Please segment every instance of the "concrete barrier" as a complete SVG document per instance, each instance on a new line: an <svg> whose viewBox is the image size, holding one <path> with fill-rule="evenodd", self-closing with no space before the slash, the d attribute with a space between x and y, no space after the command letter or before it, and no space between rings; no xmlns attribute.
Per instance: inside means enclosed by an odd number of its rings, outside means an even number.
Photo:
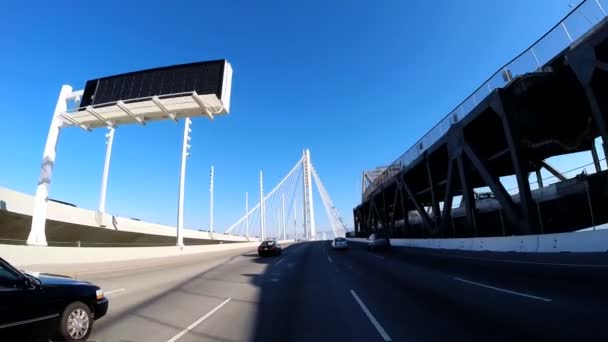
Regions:
<svg viewBox="0 0 608 342"><path fill-rule="evenodd" d="M157 247L86 247L81 248L71 247L48 247L9 245L0 245L0 256L12 264L17 266L32 265L77 264L150 259L157 259L163 257L168 257L241 249L245 250L249 249L253 250L257 248L260 242L244 242L238 243L207 245L176 247L177 246ZM278 241L281 243L289 243L294 242L291 240Z"/></svg>
<svg viewBox="0 0 608 342"><path fill-rule="evenodd" d="M239 243L193 246L175 247L177 246L165 247L85 247L81 248L71 247L39 247L12 245L0 245L0 256L15 266L30 265L61 264L95 263L165 257L222 251L243 248L256 248L259 242L246 242Z"/></svg>
<svg viewBox="0 0 608 342"><path fill-rule="evenodd" d="M175 227L146 222L118 216L106 215L100 216L96 211L75 207L57 202L49 201L48 205L47 226L47 240L52 241L76 243L78 241L86 242L122 244L168 244L174 241L176 233ZM2 204L0 211L0 239L26 240L29 231L34 201L33 196L8 189L0 187L0 200ZM212 233L188 229L184 229L184 242L194 244L210 241L247 241L245 237L218 233Z"/></svg>
<svg viewBox="0 0 608 342"><path fill-rule="evenodd" d="M608 229L597 229L566 233L520 236L498 237L465 238L441 239L391 239L391 245L396 246L441 249L477 251L514 252L536 252L540 253L563 252L608 252ZM358 242L367 242L367 239L357 238L348 238L349 241Z"/></svg>

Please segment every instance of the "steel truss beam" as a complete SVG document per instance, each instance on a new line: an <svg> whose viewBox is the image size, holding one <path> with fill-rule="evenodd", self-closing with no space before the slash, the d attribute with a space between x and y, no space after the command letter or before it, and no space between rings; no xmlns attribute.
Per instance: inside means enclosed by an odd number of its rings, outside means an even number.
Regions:
<svg viewBox="0 0 608 342"><path fill-rule="evenodd" d="M426 168L429 186L431 197L431 203L433 215L433 221L436 229L440 227L441 217L439 207L439 202L436 195L436 188L434 183L433 174L431 169L430 160L428 156L426 156L425 161Z"/></svg>
<svg viewBox="0 0 608 342"><path fill-rule="evenodd" d="M478 156L469 144L465 142L463 147L466 155L479 175L487 186L489 186L504 210L507 217L512 223L521 223L521 216L518 212L517 207L513 200L498 178L491 174L487 166Z"/></svg>
<svg viewBox="0 0 608 342"><path fill-rule="evenodd" d="M447 173L445 190L444 199L443 203L444 203L442 214L441 223L441 229L444 236L447 232L447 226L451 224L451 213L453 201L454 191L453 181L454 175L453 168L454 170L454 160L449 158Z"/></svg>
<svg viewBox="0 0 608 342"><path fill-rule="evenodd" d="M476 204L467 169L466 165L464 161L464 156L460 155L456 159L459 171L459 175L463 197L465 204L466 218L467 226L473 228L473 235L477 237L476 216Z"/></svg>
<svg viewBox="0 0 608 342"><path fill-rule="evenodd" d="M414 204L414 206L420 215L424 223L425 228L433 228L433 222L416 197L415 193L411 189L405 180L403 175L397 177L398 185L407 192L410 202Z"/></svg>

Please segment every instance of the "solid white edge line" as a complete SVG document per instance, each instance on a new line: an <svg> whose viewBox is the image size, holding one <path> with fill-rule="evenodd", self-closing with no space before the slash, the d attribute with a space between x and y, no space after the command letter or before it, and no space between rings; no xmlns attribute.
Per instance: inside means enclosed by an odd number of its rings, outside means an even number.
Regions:
<svg viewBox="0 0 608 342"><path fill-rule="evenodd" d="M332 258L328 255L327 257L329 261L329 262L333 262Z"/></svg>
<svg viewBox="0 0 608 342"><path fill-rule="evenodd" d="M384 257L382 256L377 255L372 253L371 255L377 258L384 259Z"/></svg>
<svg viewBox="0 0 608 342"><path fill-rule="evenodd" d="M362 301L355 292L355 291L351 289L350 292L351 294L360 306L363 311L385 341L392 341L391 337L389 336L380 324L375 318Z"/></svg>
<svg viewBox="0 0 608 342"><path fill-rule="evenodd" d="M273 265L279 265L283 260L284 262L284 258L281 259L277 262Z"/></svg>
<svg viewBox="0 0 608 342"><path fill-rule="evenodd" d="M111 294L123 291L125 291L125 289L123 288L119 289L113 290L112 291L104 292L105 295Z"/></svg>
<svg viewBox="0 0 608 342"><path fill-rule="evenodd" d="M223 306L228 303L231 299L232 298L228 298L220 304L203 316L189 326L173 337L166 342L174 342L176 341L195 327L209 317Z"/></svg>
<svg viewBox="0 0 608 342"><path fill-rule="evenodd" d="M467 283L499 291L516 295L548 302L552 302L552 300L548 298L541 297L527 294L509 290L491 286L475 282L460 278L456 277L452 279Z"/></svg>

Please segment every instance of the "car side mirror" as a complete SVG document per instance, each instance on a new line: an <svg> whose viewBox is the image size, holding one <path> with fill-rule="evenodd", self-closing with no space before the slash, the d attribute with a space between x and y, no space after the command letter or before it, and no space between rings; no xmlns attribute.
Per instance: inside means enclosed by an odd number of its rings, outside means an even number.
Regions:
<svg viewBox="0 0 608 342"><path fill-rule="evenodd" d="M18 278L16 286L19 288L24 289L29 289L33 288L33 285L30 279L26 277L23 277L19 279Z"/></svg>

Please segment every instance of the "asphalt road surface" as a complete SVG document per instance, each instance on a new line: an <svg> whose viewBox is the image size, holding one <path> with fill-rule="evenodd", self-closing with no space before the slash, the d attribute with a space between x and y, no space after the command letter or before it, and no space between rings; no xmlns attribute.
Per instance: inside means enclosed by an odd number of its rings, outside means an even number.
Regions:
<svg viewBox="0 0 608 342"><path fill-rule="evenodd" d="M353 244L347 251L332 251L328 241L291 244L284 247L283 256L261 258L252 250L238 250L169 259L158 266L150 262L98 266L83 270L65 269L66 273L78 273L78 277L101 285L110 299L109 314L96 323L89 341L147 341L151 342L224 341L468 341L565 340L608 341L607 280L608 267L595 259L582 264L541 261L499 260L398 249L385 253L370 253L361 245Z"/></svg>

